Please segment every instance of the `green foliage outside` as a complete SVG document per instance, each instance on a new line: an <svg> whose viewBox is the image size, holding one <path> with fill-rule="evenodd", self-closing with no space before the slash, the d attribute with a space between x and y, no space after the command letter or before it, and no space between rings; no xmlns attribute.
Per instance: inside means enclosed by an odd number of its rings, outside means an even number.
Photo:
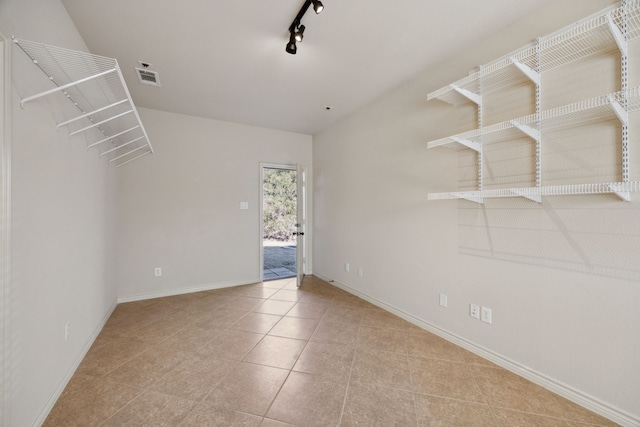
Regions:
<svg viewBox="0 0 640 427"><path fill-rule="evenodd" d="M274 169L264 169L263 194L264 226L264 239L268 239L286 241L294 240L297 207L296 204L296 194L297 190L296 181L296 170Z"/></svg>

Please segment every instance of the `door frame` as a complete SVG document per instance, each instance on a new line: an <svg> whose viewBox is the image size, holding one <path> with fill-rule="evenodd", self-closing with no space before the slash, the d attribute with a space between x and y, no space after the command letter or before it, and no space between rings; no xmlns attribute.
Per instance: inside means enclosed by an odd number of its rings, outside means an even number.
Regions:
<svg viewBox="0 0 640 427"><path fill-rule="evenodd" d="M0 33L0 91L0 232L0 362L0 415L0 425L10 426L10 402L11 390L9 365L11 360L11 270L11 107L11 50L12 42Z"/></svg>
<svg viewBox="0 0 640 427"><path fill-rule="evenodd" d="M260 197L259 206L259 276L259 281L263 283L264 277L264 241L263 237L264 225L264 211L263 207L264 199L263 195L264 169L282 169L296 171L296 179L298 179L297 174L298 166L295 164L286 164L266 163L260 162L260 189L259 193ZM303 245L306 244L306 239L303 239ZM296 247L296 255L300 248Z"/></svg>

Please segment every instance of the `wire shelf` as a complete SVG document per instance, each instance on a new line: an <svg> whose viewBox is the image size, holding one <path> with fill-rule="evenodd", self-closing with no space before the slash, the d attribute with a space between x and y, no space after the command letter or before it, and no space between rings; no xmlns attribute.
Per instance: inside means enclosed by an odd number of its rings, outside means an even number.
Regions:
<svg viewBox="0 0 640 427"><path fill-rule="evenodd" d="M578 184L519 188L497 189L490 189L479 191L447 192L443 193L428 193L428 200L464 199L478 203L483 203L484 198L495 198L522 197L539 202L541 197L546 196L592 195L599 194L612 194L626 201L630 200L630 193L635 193L640 192L640 181L633 181L629 182L619 182L584 184Z"/></svg>
<svg viewBox="0 0 640 427"><path fill-rule="evenodd" d="M535 73L543 73L588 57L616 49L617 45L614 31L620 32L627 42L640 38L640 0L627 1L627 7L622 6L611 9L551 35L539 39L539 45L532 44L481 67L479 71L431 93L427 97L428 101L435 98L456 106L470 101L456 94L454 88L461 87L474 92L478 85L477 79L482 79L483 94L497 89L531 80L530 75L524 74L517 64L521 64ZM537 49L540 49L540 62L537 58Z"/></svg>
<svg viewBox="0 0 640 427"><path fill-rule="evenodd" d="M25 104L45 96L56 94L66 96L77 109L78 115L58 123L57 128L67 127L70 136L85 135L88 148L96 147L99 151L99 155L119 167L145 155L153 153L153 149L129 92L118 64L114 59L30 41L14 38L13 40L47 76L56 87L50 90L22 99L21 104L24 109Z"/></svg>
<svg viewBox="0 0 640 427"><path fill-rule="evenodd" d="M482 144L512 139L517 136L521 136L531 129L538 132L537 123L541 123L544 130L549 131L567 127L574 127L594 122L607 120L613 118L617 115L640 110L640 86L630 90L628 94L623 93L622 91L581 101L544 111L539 114L532 114L479 129L470 131L428 142L428 148L445 147L457 150L478 147ZM627 103L626 110L621 106ZM527 134L535 139L535 131L533 135Z"/></svg>

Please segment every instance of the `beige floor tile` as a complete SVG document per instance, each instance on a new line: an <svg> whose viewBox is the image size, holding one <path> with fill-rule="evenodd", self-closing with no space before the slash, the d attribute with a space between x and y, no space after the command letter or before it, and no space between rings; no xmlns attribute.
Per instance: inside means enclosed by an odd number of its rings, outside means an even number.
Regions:
<svg viewBox="0 0 640 427"><path fill-rule="evenodd" d="M106 420L143 392L140 388L123 385L100 379L78 375L74 375L43 424L46 427L56 427L60 426L71 427L82 427L90 425L98 425Z"/></svg>
<svg viewBox="0 0 640 427"><path fill-rule="evenodd" d="M413 382L414 388L417 393L433 395L452 398L479 403L486 403L482 393L480 389L475 382L472 374L468 369L468 365L462 363L443 360L409 357L409 362L411 369L411 377Z"/></svg>
<svg viewBox="0 0 640 427"><path fill-rule="evenodd" d="M302 301L296 304L286 315L288 317L303 318L307 318L320 320L324 315L327 310L328 306L323 304L309 303Z"/></svg>
<svg viewBox="0 0 640 427"><path fill-rule="evenodd" d="M462 356L464 361L469 364L476 365L480 365L488 367L498 368L499 367L492 362L467 350L460 347L459 352Z"/></svg>
<svg viewBox="0 0 640 427"><path fill-rule="evenodd" d="M332 381L345 382L349 380L354 355L355 351L353 347L348 345L323 343L309 342L300 356L293 369L295 371L303 372L321 376Z"/></svg>
<svg viewBox="0 0 640 427"><path fill-rule="evenodd" d="M537 385L502 368L494 368L477 365L467 365L478 383L487 402L491 406L553 417L564 414L561 407L552 393Z"/></svg>
<svg viewBox="0 0 640 427"><path fill-rule="evenodd" d="M406 355L396 353L374 350L360 348L356 350L351 376L351 381L374 385L411 391L413 390L408 360Z"/></svg>
<svg viewBox="0 0 640 427"><path fill-rule="evenodd" d="M295 278L283 278L285 279L280 279L264 281L261 285L265 288L270 288L279 290L288 285L291 283L295 283Z"/></svg>
<svg viewBox="0 0 640 427"><path fill-rule="evenodd" d="M409 332L407 342L409 354L413 356L462 362L465 361L459 347L431 333L425 331L423 332Z"/></svg>
<svg viewBox="0 0 640 427"><path fill-rule="evenodd" d="M270 331L268 335L307 340L312 336L320 320L303 318L283 317Z"/></svg>
<svg viewBox="0 0 640 427"><path fill-rule="evenodd" d="M494 408L494 413L498 421L498 425L501 427L579 427L580 424L565 420L538 415L502 409Z"/></svg>
<svg viewBox="0 0 640 427"><path fill-rule="evenodd" d="M555 416L562 418L582 423L591 424L601 426L616 426L619 425L564 398L558 395L554 395L554 397L560 406L560 412Z"/></svg>
<svg viewBox="0 0 640 427"><path fill-rule="evenodd" d="M264 416L288 375L289 371L283 369L241 362L232 371L204 400L214 406L243 412L260 416Z"/></svg>
<svg viewBox="0 0 640 427"><path fill-rule="evenodd" d="M193 326L207 328L214 330L226 329L246 315L247 313L243 311L222 308L212 312L195 322Z"/></svg>
<svg viewBox="0 0 640 427"><path fill-rule="evenodd" d="M252 427L261 425L262 417L254 415L231 410L222 408L216 407L206 402L201 402L185 419L180 425L183 427Z"/></svg>
<svg viewBox="0 0 640 427"><path fill-rule="evenodd" d="M260 313L249 312L230 327L231 329L257 333L266 334L281 320L282 316Z"/></svg>
<svg viewBox="0 0 640 427"><path fill-rule="evenodd" d="M254 312L270 314L276 315L280 315L284 316L297 303L289 301L267 300L252 310Z"/></svg>
<svg viewBox="0 0 640 427"><path fill-rule="evenodd" d="M339 421L345 396L346 384L329 381L317 376L296 372L292 372L287 379L280 392L267 413L266 417L300 426L322 426L337 425Z"/></svg>
<svg viewBox="0 0 640 427"><path fill-rule="evenodd" d="M196 405L196 402L150 391L145 391L121 410L106 421L102 426L107 427L119 427L123 426L132 427L137 426L141 427L148 426L178 426L182 421Z"/></svg>
<svg viewBox="0 0 640 427"><path fill-rule="evenodd" d="M243 291L242 294L243 296L266 299L272 297L279 289L268 288L260 286L261 287L256 287Z"/></svg>
<svg viewBox="0 0 640 427"><path fill-rule="evenodd" d="M259 427L291 427L294 425L286 423L266 418L264 418L261 423Z"/></svg>
<svg viewBox="0 0 640 427"><path fill-rule="evenodd" d="M323 320L340 322L347 323L354 325L360 325L365 311L361 309L349 307L337 306L331 306L326 312Z"/></svg>
<svg viewBox="0 0 640 427"><path fill-rule="evenodd" d="M237 310L246 311L251 311L267 299L239 296L223 306L222 308Z"/></svg>
<svg viewBox="0 0 640 427"><path fill-rule="evenodd" d="M227 330L217 336L207 344L199 349L197 353L204 356L215 358L220 358L236 360L241 360L265 335L250 332L231 330Z"/></svg>
<svg viewBox="0 0 640 427"><path fill-rule="evenodd" d="M106 375L105 378L115 382L140 387L144 387L149 385L170 371L189 355L187 353L179 350L167 351L157 351L152 348L127 362L123 365Z"/></svg>
<svg viewBox="0 0 640 427"><path fill-rule="evenodd" d="M199 401L209 394L224 377L231 372L238 362L236 361L224 359L217 359L202 355L192 354L184 361L177 366L172 370L149 386L150 389L161 393L195 401Z"/></svg>
<svg viewBox="0 0 640 427"><path fill-rule="evenodd" d="M130 425L233 426L277 426L337 425L342 416L343 425L496 426L548 426L587 427L616 425L609 421L369 303L314 277L307 277L300 289L293 278L118 305L43 425L47 426Z"/></svg>
<svg viewBox="0 0 640 427"><path fill-rule="evenodd" d="M362 325L365 326L390 329L398 329L405 330L405 323L404 319L378 308L375 309L371 309L365 310L362 319Z"/></svg>
<svg viewBox="0 0 640 427"><path fill-rule="evenodd" d="M291 369L298 359L306 344L306 341L273 336L266 336L244 357L243 361L253 363L286 369Z"/></svg>
<svg viewBox="0 0 640 427"><path fill-rule="evenodd" d="M366 305L365 301L353 295L349 294L345 292L346 293L340 294L335 296L333 300L333 305L351 308L363 309Z"/></svg>
<svg viewBox="0 0 640 427"><path fill-rule="evenodd" d="M407 336L403 330L385 329L365 326L361 326L358 333L357 346L378 350L407 354Z"/></svg>
<svg viewBox="0 0 640 427"><path fill-rule="evenodd" d="M311 341L320 342L340 344L354 344L357 339L359 328L360 327L356 324L345 323L340 321L334 321L323 319L318 325L314 333L310 339Z"/></svg>
<svg viewBox="0 0 640 427"><path fill-rule="evenodd" d="M452 399L415 394L415 398L418 426L423 427L491 427L497 426L492 410L488 405L474 403Z"/></svg>
<svg viewBox="0 0 640 427"><path fill-rule="evenodd" d="M113 370L145 351L150 349L154 345L136 338L133 338L129 340L105 342L99 345L92 346L78 368L76 372L82 375L90 375L98 377L104 376Z"/></svg>
<svg viewBox="0 0 640 427"><path fill-rule="evenodd" d="M382 427L393 426L416 426L416 416L413 393L405 391L352 382L348 386L347 396L340 426L378 426Z"/></svg>
<svg viewBox="0 0 640 427"><path fill-rule="evenodd" d="M270 298L273 300L278 300L285 301L296 302L301 299L303 295L301 291L292 289L282 289L277 292Z"/></svg>

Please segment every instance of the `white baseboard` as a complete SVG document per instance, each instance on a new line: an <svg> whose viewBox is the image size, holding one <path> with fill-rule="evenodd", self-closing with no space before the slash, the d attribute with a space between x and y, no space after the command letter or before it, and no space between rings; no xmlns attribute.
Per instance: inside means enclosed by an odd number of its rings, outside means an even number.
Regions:
<svg viewBox="0 0 640 427"><path fill-rule="evenodd" d="M80 364L93 344L117 306L115 302L108 311L99 325L94 332L89 341L78 356L69 370L48 401L33 425L34 426L41 426L44 422L51 411Z"/></svg>
<svg viewBox="0 0 640 427"><path fill-rule="evenodd" d="M156 298L172 296L204 291L251 284L260 283L260 279L248 279L250 280L245 280L224 282L202 285L191 287L141 294L131 296L119 297L118 299L118 303L132 302Z"/></svg>
<svg viewBox="0 0 640 427"><path fill-rule="evenodd" d="M384 302L320 274L316 272L315 276L343 290L361 298L400 317L414 324L478 355L563 397L625 427L640 427L640 418L610 405L605 402L517 362L476 344L464 338L423 320Z"/></svg>

